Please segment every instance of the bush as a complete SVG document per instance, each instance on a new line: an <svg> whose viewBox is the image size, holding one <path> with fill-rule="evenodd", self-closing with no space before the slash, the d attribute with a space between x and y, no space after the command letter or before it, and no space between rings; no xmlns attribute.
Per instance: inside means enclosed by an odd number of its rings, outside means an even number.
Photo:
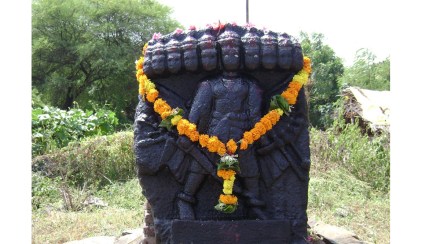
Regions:
<svg viewBox="0 0 440 244"><path fill-rule="evenodd" d="M60 195L59 188L61 184L61 178L59 177L50 178L45 176L39 172L35 173L32 173L32 205L33 209L44 207L48 205L51 205L61 200Z"/></svg>
<svg viewBox="0 0 440 244"><path fill-rule="evenodd" d="M337 124L324 132L311 128L311 148L314 153L312 160L318 161L322 170L327 170L336 167L342 167L352 174L358 179L368 183L371 187L388 193L390 186L390 155L389 140L390 135L386 133L372 137L362 134L361 130L357 124Z"/></svg>
<svg viewBox="0 0 440 244"><path fill-rule="evenodd" d="M126 131L113 134L109 136L98 136L87 138L81 141L70 143L67 147L57 150L50 154L36 157L32 161L34 171L40 171L44 172L49 176L61 176L64 181L81 188L85 184L88 186L103 186L114 181L125 181L136 177L134 153L132 148L133 142L133 131Z"/></svg>
<svg viewBox="0 0 440 244"><path fill-rule="evenodd" d="M98 109L95 113L91 111L84 111L78 108L72 109L68 111L63 110L53 107L44 106L43 108L33 108L32 113L32 155L34 156L49 153L55 149L67 146L69 142L78 140L84 137L95 135L105 135L114 133L115 129L118 124L118 120L114 112L104 109Z"/></svg>

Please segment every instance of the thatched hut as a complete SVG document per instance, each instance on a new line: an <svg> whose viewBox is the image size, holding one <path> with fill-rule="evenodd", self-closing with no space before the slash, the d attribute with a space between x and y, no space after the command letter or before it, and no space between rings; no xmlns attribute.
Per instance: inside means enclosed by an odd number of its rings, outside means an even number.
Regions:
<svg viewBox="0 0 440 244"><path fill-rule="evenodd" d="M390 91L379 91L363 89L356 87L349 87L343 90L342 94L344 98L344 118L347 123L354 123L357 119L361 127L364 131L370 134L385 132L389 132L390 120L390 110L391 96Z"/></svg>

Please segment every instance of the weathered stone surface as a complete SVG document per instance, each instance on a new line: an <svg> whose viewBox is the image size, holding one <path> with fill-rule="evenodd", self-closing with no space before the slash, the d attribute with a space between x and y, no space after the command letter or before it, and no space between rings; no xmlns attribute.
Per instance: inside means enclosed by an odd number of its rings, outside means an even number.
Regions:
<svg viewBox="0 0 440 244"><path fill-rule="evenodd" d="M280 220L268 220L264 221L258 220L228 221L193 221L177 220L172 222L171 233L171 243L183 243L204 244L208 243L215 244L244 243L289 243L290 237L290 225L288 221Z"/></svg>

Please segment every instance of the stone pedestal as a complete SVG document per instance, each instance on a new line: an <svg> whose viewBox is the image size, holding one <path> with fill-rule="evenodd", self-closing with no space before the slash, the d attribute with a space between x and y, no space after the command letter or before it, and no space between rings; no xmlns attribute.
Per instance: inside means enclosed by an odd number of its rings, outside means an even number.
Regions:
<svg viewBox="0 0 440 244"><path fill-rule="evenodd" d="M204 244L208 243L215 244L246 243L292 243L291 241L292 235L290 229L289 221L283 220L249 220L227 221L196 221L174 220L171 226L171 243L182 244L190 243L195 244Z"/></svg>

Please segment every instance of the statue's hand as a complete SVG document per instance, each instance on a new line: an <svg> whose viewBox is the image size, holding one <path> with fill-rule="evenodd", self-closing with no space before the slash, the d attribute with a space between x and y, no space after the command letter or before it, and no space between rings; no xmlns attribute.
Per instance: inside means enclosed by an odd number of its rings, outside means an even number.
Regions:
<svg viewBox="0 0 440 244"><path fill-rule="evenodd" d="M180 148L186 152L190 151L194 145L186 136L179 136L179 138L177 140L177 144L179 147Z"/></svg>
<svg viewBox="0 0 440 244"><path fill-rule="evenodd" d="M257 148L257 153L261 155L265 155L268 154L275 149L282 147L284 145L283 141L279 140L279 136L275 131L271 130L266 133L265 136L261 137L260 142L261 147L258 150Z"/></svg>

